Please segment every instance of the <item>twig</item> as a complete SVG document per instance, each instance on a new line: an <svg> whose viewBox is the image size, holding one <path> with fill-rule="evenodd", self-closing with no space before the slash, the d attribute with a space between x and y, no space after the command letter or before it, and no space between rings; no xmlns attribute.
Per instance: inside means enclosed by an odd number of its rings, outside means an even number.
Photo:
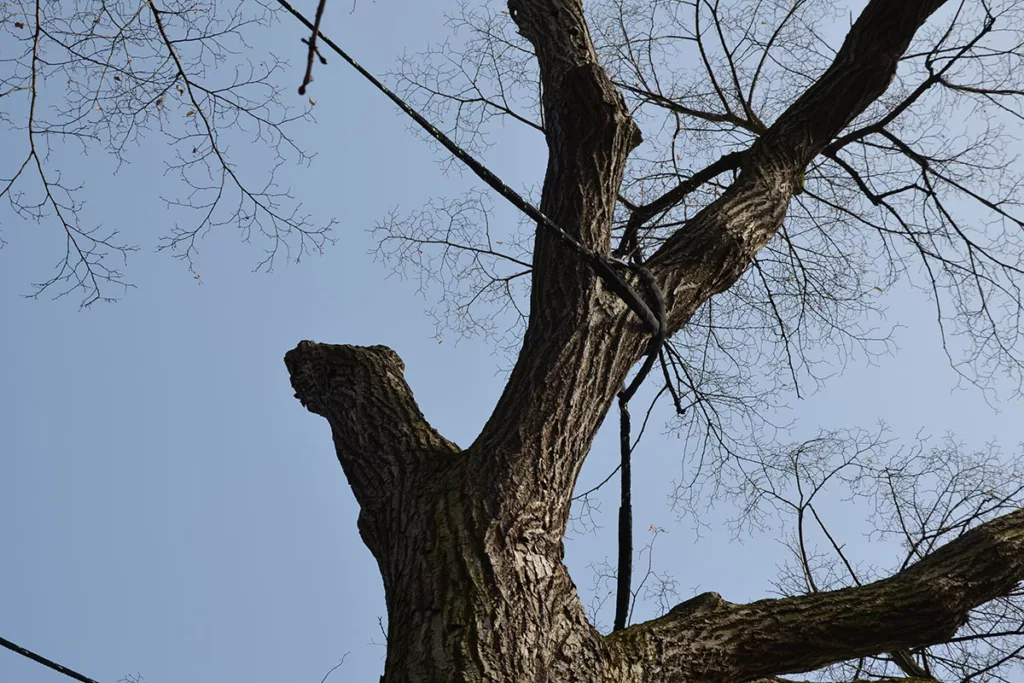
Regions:
<svg viewBox="0 0 1024 683"><path fill-rule="evenodd" d="M319 52L316 45L316 41L320 31L320 26L326 3L326 0L319 0L315 16L314 23L311 29L312 33L309 39L304 41L308 46L308 59L303 81L298 90L299 95L304 95L308 85L313 81L312 68L313 70L314 57L319 57L322 64L326 64L326 60Z"/></svg>

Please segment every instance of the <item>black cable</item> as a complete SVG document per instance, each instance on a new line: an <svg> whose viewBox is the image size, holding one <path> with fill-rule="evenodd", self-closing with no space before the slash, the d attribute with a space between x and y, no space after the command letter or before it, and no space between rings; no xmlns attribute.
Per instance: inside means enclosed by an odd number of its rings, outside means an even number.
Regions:
<svg viewBox="0 0 1024 683"><path fill-rule="evenodd" d="M667 317L664 298L650 270L641 264L634 264L634 268L639 275L654 303L654 314L658 322L657 330L648 345L646 358L636 376L618 396L620 419L620 503L618 523L618 560L617 567L616 608L612 631L622 630L627 624L632 593L633 525L631 499L631 421L628 404L650 372L656 359L660 358L667 333Z"/></svg>
<svg viewBox="0 0 1024 683"><path fill-rule="evenodd" d="M616 597L616 607L612 631L618 631L625 628L628 617L631 598L633 540L631 496L631 456L630 433L630 415L628 409L628 401L621 393L619 397L620 421L620 504L618 522L618 551Z"/></svg>
<svg viewBox="0 0 1024 683"><path fill-rule="evenodd" d="M98 682L31 651L19 646L12 642L0 637L0 645L21 655L56 671L64 675L84 683L98 683Z"/></svg>

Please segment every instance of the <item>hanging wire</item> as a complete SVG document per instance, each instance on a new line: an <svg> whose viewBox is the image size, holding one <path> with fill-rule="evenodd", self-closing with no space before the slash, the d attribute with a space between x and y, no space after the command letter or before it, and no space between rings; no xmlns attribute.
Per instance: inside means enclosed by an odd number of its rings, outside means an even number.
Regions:
<svg viewBox="0 0 1024 683"><path fill-rule="evenodd" d="M0 638L0 645L12 651L82 683L98 683L97 681L31 651L1 637Z"/></svg>

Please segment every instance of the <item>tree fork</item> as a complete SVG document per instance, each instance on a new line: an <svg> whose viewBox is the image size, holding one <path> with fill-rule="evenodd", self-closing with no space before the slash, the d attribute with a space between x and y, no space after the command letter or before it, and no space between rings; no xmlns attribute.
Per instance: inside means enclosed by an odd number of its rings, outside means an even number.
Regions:
<svg viewBox="0 0 1024 683"><path fill-rule="evenodd" d="M428 681L530 681L638 683L655 679L682 683L743 681L809 670L844 659L928 645L952 637L973 607L1011 591L1024 577L1024 509L981 525L894 576L861 587L741 605L709 592L681 604L664 616L602 637L589 623L562 558L562 543L528 517L510 517L503 487L496 487L486 454L460 450L425 422L402 375L404 365L391 349L301 342L285 359L297 397L311 411L329 420L337 453L361 507L359 530L382 570L389 620L385 682Z"/></svg>

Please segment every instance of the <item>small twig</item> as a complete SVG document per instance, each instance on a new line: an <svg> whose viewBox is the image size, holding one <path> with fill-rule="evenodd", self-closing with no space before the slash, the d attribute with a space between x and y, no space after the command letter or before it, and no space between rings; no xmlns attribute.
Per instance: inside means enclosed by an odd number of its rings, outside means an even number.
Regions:
<svg viewBox="0 0 1024 683"><path fill-rule="evenodd" d="M325 683L328 677L336 670L343 665L349 653L344 654L340 661L330 669L326 673L320 683Z"/></svg>
<svg viewBox="0 0 1024 683"><path fill-rule="evenodd" d="M314 50L317 58L321 64L326 65L328 62L327 58L323 56L322 52L320 50L319 46L314 45ZM307 38L303 38L299 41L308 46L310 44L310 40Z"/></svg>
<svg viewBox="0 0 1024 683"><path fill-rule="evenodd" d="M677 416L682 417L686 415L686 408L682 405L680 396L670 376L668 368L668 362L665 357L664 348L659 348L658 355L666 387L672 399L675 410Z"/></svg>
<svg viewBox="0 0 1024 683"><path fill-rule="evenodd" d="M308 86L313 80L312 70L315 57L319 57L322 64L326 64L326 60L320 55L316 45L317 38L320 32L320 26L326 3L326 0L319 0L310 37L308 40L303 40L308 46L308 59L303 81L298 90L299 95L304 95Z"/></svg>

